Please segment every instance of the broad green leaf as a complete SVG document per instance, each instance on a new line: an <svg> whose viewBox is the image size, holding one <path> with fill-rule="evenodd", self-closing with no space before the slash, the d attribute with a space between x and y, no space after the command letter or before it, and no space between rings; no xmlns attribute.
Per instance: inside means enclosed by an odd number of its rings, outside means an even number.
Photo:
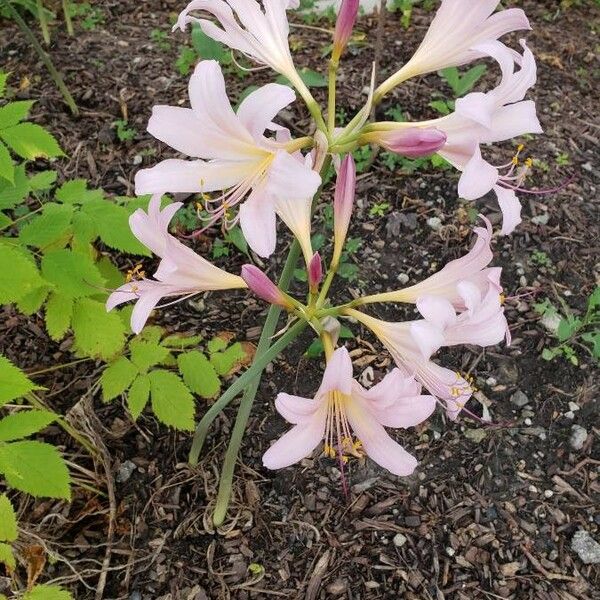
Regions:
<svg viewBox="0 0 600 600"><path fill-rule="evenodd" d="M592 353L595 358L600 358L600 334L599 330L598 331L586 333L582 335L582 339L586 342L592 345Z"/></svg>
<svg viewBox="0 0 600 600"><path fill-rule="evenodd" d="M129 224L129 218L130 214L127 209L110 201L102 201L90 201L83 206L83 211L94 220L100 238L107 246L120 251L138 255L150 256L151 252L137 240L131 231Z"/></svg>
<svg viewBox="0 0 600 600"><path fill-rule="evenodd" d="M12 209L24 200L30 192L30 183L25 173L25 169L23 165L18 165L14 171L14 185L5 179L0 179L0 210L5 209Z"/></svg>
<svg viewBox="0 0 600 600"><path fill-rule="evenodd" d="M229 53L224 46L206 35L199 26L192 27L191 41L201 60L215 60L220 62L229 57Z"/></svg>
<svg viewBox="0 0 600 600"><path fill-rule="evenodd" d="M75 305L73 313L72 326L75 336L75 349L82 355L100 358L104 360L109 360L122 350L125 342L125 326L117 311L107 312L104 303L85 298L78 301Z"/></svg>
<svg viewBox="0 0 600 600"><path fill-rule="evenodd" d="M125 277L106 255L96 263L96 265L105 281L105 285L107 289L116 289L125 283Z"/></svg>
<svg viewBox="0 0 600 600"><path fill-rule="evenodd" d="M5 106L0 107L0 129L4 129L16 125L28 117L30 110L34 103L34 101L16 101L3 105Z"/></svg>
<svg viewBox="0 0 600 600"><path fill-rule="evenodd" d="M40 310L49 293L49 285L44 285L34 290L21 298L17 303L18 310L27 315L31 315L34 314Z"/></svg>
<svg viewBox="0 0 600 600"><path fill-rule="evenodd" d="M298 70L298 73L303 82L309 87L327 87L328 83L326 77L316 71L305 67ZM276 78L276 82L285 85L291 86L290 81L285 76L281 75Z"/></svg>
<svg viewBox="0 0 600 600"><path fill-rule="evenodd" d="M8 544L0 543L0 564L4 564L8 568L9 572L14 571L16 567L16 563L12 548Z"/></svg>
<svg viewBox="0 0 600 600"><path fill-rule="evenodd" d="M18 536L18 530L16 514L9 499L5 493L0 496L0 541L7 542L14 542Z"/></svg>
<svg viewBox="0 0 600 600"><path fill-rule="evenodd" d="M71 236L71 222L73 214L73 210L71 206L52 203L47 203L41 215L35 217L27 222L25 226L20 230L19 238L24 244L36 247L42 250L62 240L63 247Z"/></svg>
<svg viewBox="0 0 600 600"><path fill-rule="evenodd" d="M126 391L135 379L139 372L135 365L131 361L125 357L121 357L112 363L104 370L100 379L103 393L103 401L108 402L115 398Z"/></svg>
<svg viewBox="0 0 600 600"><path fill-rule="evenodd" d="M14 184L15 169L14 166L13 161L8 150L4 144L0 141L0 177L6 180L12 184Z"/></svg>
<svg viewBox="0 0 600 600"><path fill-rule="evenodd" d="M31 123L22 123L5 129L0 129L0 138L19 156L27 160L31 160L40 157L48 158L62 156L63 153L54 137L39 125Z"/></svg>
<svg viewBox="0 0 600 600"><path fill-rule="evenodd" d="M145 374L137 377L131 386L127 395L127 405L134 422L139 417L148 403L150 391L150 377Z"/></svg>
<svg viewBox="0 0 600 600"><path fill-rule="evenodd" d="M104 281L97 268L89 257L64 249L50 252L43 257L41 267L44 278L50 283L54 284L58 293L75 298L93 295L103 290Z"/></svg>
<svg viewBox="0 0 600 600"><path fill-rule="evenodd" d="M6 304L17 301L45 284L40 276L36 267L19 249L8 246L0 245L0 304Z"/></svg>
<svg viewBox="0 0 600 600"><path fill-rule="evenodd" d="M3 474L9 486L37 497L49 497L70 500L70 476L66 465L58 450L54 446L42 442L26 440L9 443L0 443L0 470Z"/></svg>
<svg viewBox="0 0 600 600"><path fill-rule="evenodd" d="M162 336L164 334L164 330L162 327L153 325L146 325L141 332L138 337L140 339L155 344L159 344Z"/></svg>
<svg viewBox="0 0 600 600"><path fill-rule="evenodd" d="M71 247L74 251L89 255L91 257L95 252L91 245L98 236L96 225L91 217L78 209L73 215L72 224L73 236L71 242Z"/></svg>
<svg viewBox="0 0 600 600"><path fill-rule="evenodd" d="M204 354L196 350L179 354L177 362L179 369L185 383L191 391L199 395L204 398L214 398L219 392L221 387L220 380L214 367Z"/></svg>
<svg viewBox="0 0 600 600"><path fill-rule="evenodd" d="M246 353L242 345L239 342L234 344L222 352L211 353L210 360L219 376L225 376L230 373L235 366L246 358Z"/></svg>
<svg viewBox="0 0 600 600"><path fill-rule="evenodd" d="M56 192L55 196L58 201L69 204L83 204L87 202L102 200L104 196L103 190L87 190L87 181L84 179L78 179L65 182Z"/></svg>
<svg viewBox="0 0 600 600"><path fill-rule="evenodd" d="M194 427L194 418L195 408L193 396L178 376L171 372L159 369L153 371L149 374L151 390L151 404L155 415L162 423L180 430L192 431Z"/></svg>
<svg viewBox="0 0 600 600"><path fill-rule="evenodd" d="M4 97L5 91L6 93L6 85L9 75L9 73L4 72L0 72L0 98Z"/></svg>
<svg viewBox="0 0 600 600"><path fill-rule="evenodd" d="M23 596L23 600L73 600L73 597L70 592L58 586L52 585L36 585L28 592Z"/></svg>
<svg viewBox="0 0 600 600"><path fill-rule="evenodd" d="M57 415L49 411L32 409L20 411L6 416L0 420L0 442L7 442L22 439L39 432L57 419Z"/></svg>
<svg viewBox="0 0 600 600"><path fill-rule="evenodd" d="M225 349L229 343L225 339L217 336L209 341L207 345L208 350L211 354Z"/></svg>
<svg viewBox="0 0 600 600"><path fill-rule="evenodd" d="M140 372L145 373L152 367L157 365L163 363L169 354L169 350L161 345L152 342L148 342L134 338L129 345L131 353L131 360L136 365Z"/></svg>
<svg viewBox="0 0 600 600"><path fill-rule="evenodd" d="M47 332L53 340L58 341L63 339L69 328L71 323L74 302L72 297L57 293L52 293L45 307L45 319Z"/></svg>
<svg viewBox="0 0 600 600"><path fill-rule="evenodd" d="M15 399L19 398L36 389L40 389L19 369L12 364L6 357L0 355L0 407Z"/></svg>
<svg viewBox="0 0 600 600"><path fill-rule="evenodd" d="M44 191L50 189L55 182L57 178L57 171L48 170L37 173L29 178L29 183L32 190L39 191Z"/></svg>
<svg viewBox="0 0 600 600"><path fill-rule="evenodd" d="M164 338L161 343L165 346L171 348L181 349L196 346L203 340L202 336L196 335L189 336L184 334L173 334Z"/></svg>

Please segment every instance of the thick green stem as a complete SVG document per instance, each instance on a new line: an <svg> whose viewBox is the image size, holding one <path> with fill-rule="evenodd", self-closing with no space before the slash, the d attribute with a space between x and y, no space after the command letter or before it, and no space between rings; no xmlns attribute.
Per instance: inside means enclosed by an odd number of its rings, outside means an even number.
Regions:
<svg viewBox="0 0 600 600"><path fill-rule="evenodd" d="M50 45L50 37L46 15L45 9L42 0L36 0L36 6L37 14L43 38L46 45Z"/></svg>
<svg viewBox="0 0 600 600"><path fill-rule="evenodd" d="M256 378L260 376L265 367L288 346L307 325L305 321L299 321L262 355L257 355L251 368L238 378L206 413L196 428L189 457L190 464L196 465L210 426L214 420L232 400L246 388Z"/></svg>
<svg viewBox="0 0 600 600"><path fill-rule="evenodd" d="M9 13L11 17L17 24L33 47L48 70L53 80L71 111L74 116L78 116L79 112L78 108L73 98L65 84L61 75L55 67L50 57L40 44L35 35L9 0L0 0L0 5L4 6Z"/></svg>
<svg viewBox="0 0 600 600"><path fill-rule="evenodd" d="M328 131L332 136L335 128L336 94L336 81L338 65L331 60L329 64L328 93Z"/></svg>
<svg viewBox="0 0 600 600"><path fill-rule="evenodd" d="M62 0L62 4L65 23L67 28L68 36L74 36L74 31L71 16L71 4L70 0Z"/></svg>

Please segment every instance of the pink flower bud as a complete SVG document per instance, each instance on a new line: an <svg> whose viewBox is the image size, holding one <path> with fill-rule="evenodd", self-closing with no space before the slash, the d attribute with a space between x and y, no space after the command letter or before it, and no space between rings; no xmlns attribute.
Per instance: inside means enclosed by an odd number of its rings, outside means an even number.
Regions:
<svg viewBox="0 0 600 600"><path fill-rule="evenodd" d="M359 8L359 0L343 0L337 18L334 36L334 42L332 56L332 60L337 63L341 55L352 35L353 28L356 21Z"/></svg>
<svg viewBox="0 0 600 600"><path fill-rule="evenodd" d="M308 266L308 280L311 291L315 291L322 280L323 276L322 261L319 253L317 251L313 256Z"/></svg>
<svg viewBox="0 0 600 600"><path fill-rule="evenodd" d="M253 265L247 264L242 267L241 276L248 287L256 296L271 304L279 305L286 309L294 307L289 299L260 269Z"/></svg>
<svg viewBox="0 0 600 600"><path fill-rule="evenodd" d="M447 136L445 132L435 128L409 128L382 132L377 140L382 146L391 151L405 156L409 158L416 158L428 156L433 154L439 150L446 144Z"/></svg>
<svg viewBox="0 0 600 600"><path fill-rule="evenodd" d="M336 265L340 258L347 233L353 208L355 194L356 176L356 169L354 159L350 153L342 161L338 174L335 191L334 200L334 233L335 237L334 250L332 264Z"/></svg>

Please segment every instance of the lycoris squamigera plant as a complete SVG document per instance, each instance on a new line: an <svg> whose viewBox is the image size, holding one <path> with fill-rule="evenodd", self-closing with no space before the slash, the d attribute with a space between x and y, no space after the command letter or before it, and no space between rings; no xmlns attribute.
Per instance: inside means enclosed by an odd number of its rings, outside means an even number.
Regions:
<svg viewBox="0 0 600 600"><path fill-rule="evenodd" d="M196 462L212 421L239 393L243 395L223 468L214 517L217 525L224 520L231 491L233 469L263 368L307 327L320 339L327 359L322 381L311 381L312 399L280 392L275 401L276 409L293 427L264 453L264 465L270 469L285 468L316 452L337 461L345 476L353 461L369 458L397 476L408 476L418 467L417 459L392 438L387 430L419 426L440 405L452 421L458 418L474 392L471 376L446 363L441 349L464 344L486 347L510 341L499 267L493 266L493 227L483 214L472 249L430 277L407 288L354 298L336 306L329 297L331 285L338 271L355 204L356 169L351 153L364 144L375 144L410 158L439 154L461 172L457 190L464 199L475 201L494 190L503 214L502 235L512 232L522 219L517 194L532 163L521 158L522 146L506 165L493 165L484 158L486 145L541 131L534 102L525 98L536 79L535 57L523 39L517 51L499 40L507 33L531 29L522 9L497 10L498 0L443 0L426 36L412 58L377 87L373 81L364 106L347 124L336 122L336 81L340 60L351 38L358 11L358 0L343 0L333 39L326 110L319 106L294 65L288 39L287 11L297 6L288 0L194 0L182 11L176 26L183 30L190 21L198 24L206 35L285 77L290 85L270 83L254 90L233 110L219 64L209 60L199 62L189 84L190 107L155 106L147 131L190 159L171 158L136 174L136 192L153 195L148 212L138 211L130 219L136 237L161 259L152 279L139 270L109 298L108 308L135 299L132 326L137 334L161 299L184 298L206 291L246 288L271 306L253 364L204 415L195 436L189 461ZM238 276L217 268L169 233L168 226L180 203L160 205L162 193L196 194L206 216L198 231L219 223L225 230L238 223L252 251L266 259L283 246L277 239L277 216L296 237L277 285L260 267L246 263ZM389 93L408 79L449 67L464 65L488 56L497 63L499 83L492 90L473 92L457 100L452 114L425 122L386 122L369 120L374 108ZM396 366L369 390L353 379L352 359L344 346L337 347L341 320L363 324L389 352ZM324 174L333 161L337 172L333 208L332 256L315 253L311 245L312 215ZM314 120L313 134L295 139L277 118L280 111L297 100L298 93ZM420 317L406 322L385 322L363 311L369 304L388 303L413 304ZM302 254L307 272L306 298L290 296L287 286ZM275 335L281 311L288 313L288 323Z"/></svg>

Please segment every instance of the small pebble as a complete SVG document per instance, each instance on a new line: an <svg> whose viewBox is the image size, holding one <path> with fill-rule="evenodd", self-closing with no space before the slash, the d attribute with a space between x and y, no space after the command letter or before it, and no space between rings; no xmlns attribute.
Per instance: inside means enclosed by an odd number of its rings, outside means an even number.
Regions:
<svg viewBox="0 0 600 600"><path fill-rule="evenodd" d="M404 546L407 541L407 539L403 534L399 533L394 536L393 541L394 546L399 547L400 547Z"/></svg>
<svg viewBox="0 0 600 600"><path fill-rule="evenodd" d="M449 547L447 547L446 550L447 555L451 557L455 555L455 550L453 548Z"/></svg>
<svg viewBox="0 0 600 600"><path fill-rule="evenodd" d="M588 433L586 429L579 425L575 424L571 428L571 435L569 440L571 447L575 450L581 450L583 447L588 437Z"/></svg>
<svg viewBox="0 0 600 600"><path fill-rule="evenodd" d="M510 401L514 404L519 407L523 407L529 403L529 398L525 393L520 390L518 390L511 396Z"/></svg>
<svg viewBox="0 0 600 600"><path fill-rule="evenodd" d="M440 230L442 226L442 222L440 218L438 217L432 217L427 220L427 225L434 231L438 231Z"/></svg>
<svg viewBox="0 0 600 600"><path fill-rule="evenodd" d="M544 496L547 498L551 498L554 494L554 492L552 490L548 489L544 491Z"/></svg>

